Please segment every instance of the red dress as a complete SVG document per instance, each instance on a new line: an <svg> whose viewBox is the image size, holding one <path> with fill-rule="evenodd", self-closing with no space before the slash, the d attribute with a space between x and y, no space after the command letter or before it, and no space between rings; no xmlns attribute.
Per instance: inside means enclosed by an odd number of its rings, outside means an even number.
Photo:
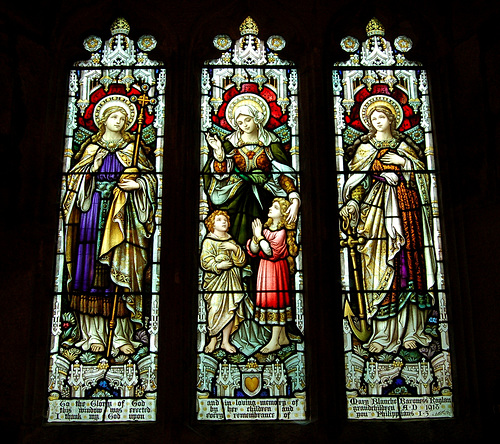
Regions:
<svg viewBox="0 0 500 444"><path fill-rule="evenodd" d="M400 180L397 186L397 196L405 243L401 251L394 259L394 265L396 272L391 291L387 295L380 305L377 317L381 319L388 316L393 316L400 310L403 303L399 300L403 290L410 286L418 295L422 295L419 304L423 309L423 298L426 293L424 247L425 249L421 217L421 205L416 186L404 180ZM371 167L375 183L381 172L394 171L401 177L401 170L399 166L383 164L380 160L391 149L381 149Z"/></svg>
<svg viewBox="0 0 500 444"><path fill-rule="evenodd" d="M251 256L260 258L259 267L257 277L257 289L255 313L255 320L263 325L277 325L284 326L286 322L292 320L292 312L290 298L290 276L287 259L289 254L287 249L286 238L287 237L285 228L275 231L264 228L263 235L271 247L272 255L268 257L260 248L257 254L250 250L250 239L247 244L248 251Z"/></svg>

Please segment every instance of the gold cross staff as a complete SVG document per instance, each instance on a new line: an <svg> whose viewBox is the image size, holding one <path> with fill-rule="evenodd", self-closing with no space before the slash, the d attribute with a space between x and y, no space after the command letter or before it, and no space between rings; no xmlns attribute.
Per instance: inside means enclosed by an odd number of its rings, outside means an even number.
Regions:
<svg viewBox="0 0 500 444"><path fill-rule="evenodd" d="M155 104L155 98L149 98L146 93L150 87L146 84L142 86L143 93L138 97L134 95L131 99L132 102L138 102L140 111L138 119L138 124L136 137L134 147L133 157L131 166L125 169L122 177L131 178L136 178L139 174L139 169L137 168L139 149L144 119L144 106L150 103ZM112 312L109 324L109 330L107 352L107 358L109 359L112 349L112 342L114 334L114 330L116 325L116 313L119 294L118 291L118 286L115 286L115 291Z"/></svg>
<svg viewBox="0 0 500 444"><path fill-rule="evenodd" d="M132 101L137 101L139 105L140 111L138 119L138 123L137 134L135 142L133 157L133 162L131 167L136 167L138 159L139 147L144 119L144 106L154 101L154 99L150 99L145 92L138 97L132 97ZM147 85L144 85L143 88L147 92Z"/></svg>

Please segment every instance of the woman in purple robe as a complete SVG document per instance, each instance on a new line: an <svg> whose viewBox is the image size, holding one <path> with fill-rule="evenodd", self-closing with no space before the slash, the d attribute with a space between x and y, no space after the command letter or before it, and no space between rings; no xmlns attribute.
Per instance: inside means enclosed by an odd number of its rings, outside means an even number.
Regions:
<svg viewBox="0 0 500 444"><path fill-rule="evenodd" d="M156 182L152 165L146 156L143 147L138 146L139 152L134 163L135 139L125 129L131 126L132 114L124 97L114 100L107 99L96 119L100 131L86 142L76 157L77 164L70 170L67 179L67 191L63 203L64 218L66 223L66 257L68 269L68 288L72 308L79 316L81 337L76 345L96 353L104 352L108 347L108 352L131 354L141 343L132 340L136 327L142 325L142 293L144 274L148 261L148 244L154 229L154 211L156 196ZM110 319L114 328L110 342ZM131 167L135 167L134 174L127 173Z"/></svg>

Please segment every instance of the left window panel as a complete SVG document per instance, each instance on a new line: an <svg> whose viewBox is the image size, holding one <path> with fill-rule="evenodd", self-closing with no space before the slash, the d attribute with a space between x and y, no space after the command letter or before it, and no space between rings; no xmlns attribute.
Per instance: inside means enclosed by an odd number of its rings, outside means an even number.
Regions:
<svg viewBox="0 0 500 444"><path fill-rule="evenodd" d="M126 20L119 18L111 25L111 36L104 42L97 36L88 37L83 44L91 55L88 60L75 63L69 75L68 101L53 302L48 395L48 422L99 422L152 421L156 420L160 249L161 245L162 175L165 96L165 70L162 63L150 60L147 53L156 47L155 37L144 35L135 42L129 37L130 28Z"/></svg>

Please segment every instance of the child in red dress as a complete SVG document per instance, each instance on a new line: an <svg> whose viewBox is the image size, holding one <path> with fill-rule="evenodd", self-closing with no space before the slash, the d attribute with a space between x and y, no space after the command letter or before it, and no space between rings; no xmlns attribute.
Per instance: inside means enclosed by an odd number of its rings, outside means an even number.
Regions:
<svg viewBox="0 0 500 444"><path fill-rule="evenodd" d="M269 220L263 225L259 219L255 219L252 223L253 238L247 241L248 252L251 256L260 258L257 280L257 289L255 313L255 319L262 325L272 326L272 335L268 343L261 349L261 353L270 353L289 343L285 328L286 323L292 320L292 307L290 294L291 288L290 274L294 273L293 258L298 253L298 248L295 242L295 226L286 224L286 212L291 203L283 198L275 198L268 212Z"/></svg>

